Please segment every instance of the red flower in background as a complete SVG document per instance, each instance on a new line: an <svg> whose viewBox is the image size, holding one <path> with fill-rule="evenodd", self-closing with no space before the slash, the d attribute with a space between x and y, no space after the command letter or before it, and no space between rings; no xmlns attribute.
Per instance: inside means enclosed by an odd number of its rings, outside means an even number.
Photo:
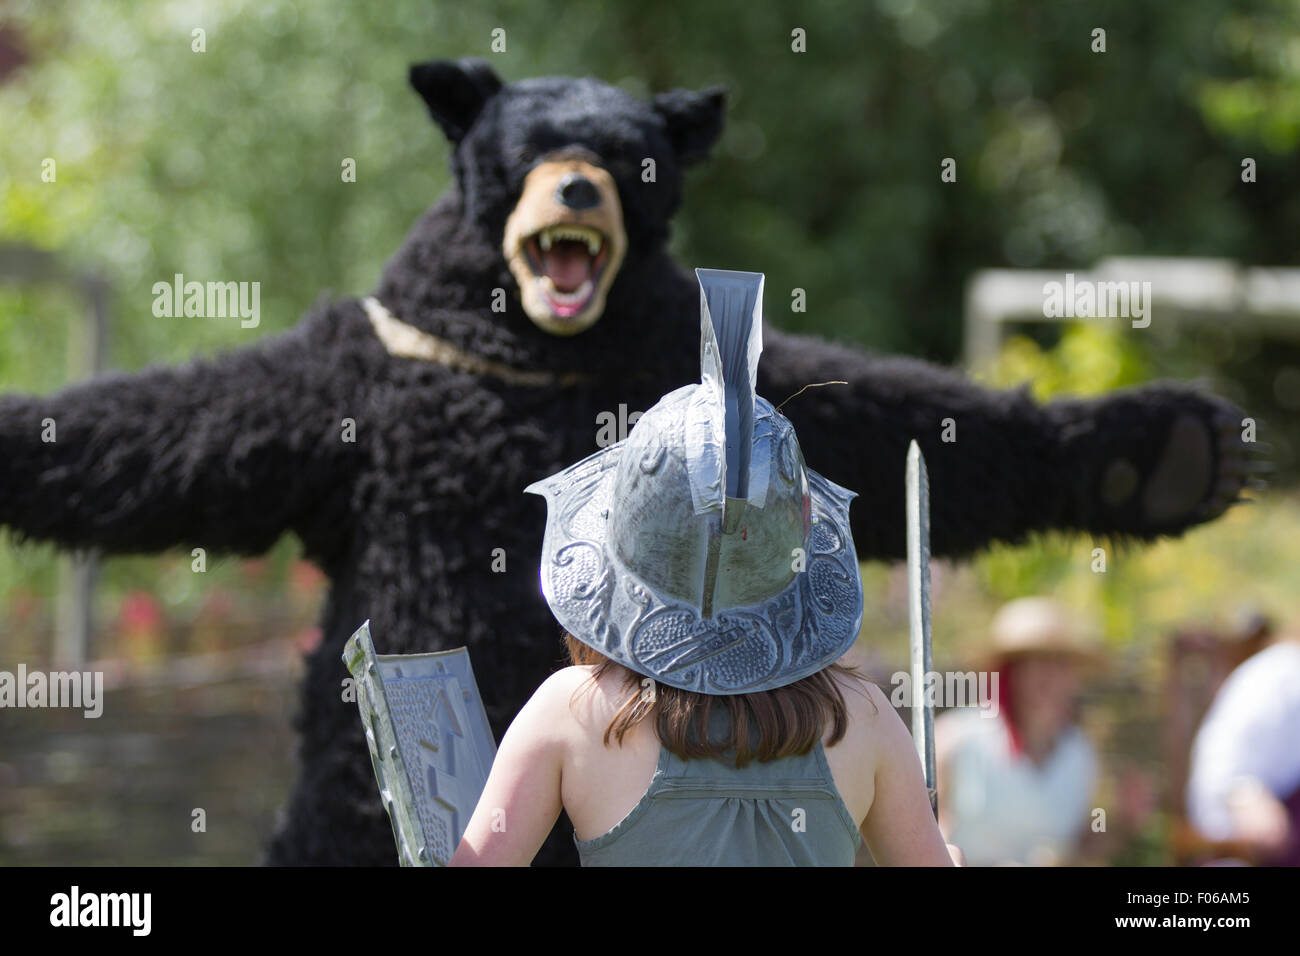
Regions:
<svg viewBox="0 0 1300 956"><path fill-rule="evenodd" d="M293 563L290 570L290 585L293 591L299 594L314 595L323 589L327 580L325 576L316 566L305 560L298 560Z"/></svg>
<svg viewBox="0 0 1300 956"><path fill-rule="evenodd" d="M265 581L270 569L270 563L268 559L262 557L243 559L239 565L242 577L250 583L261 583Z"/></svg>
<svg viewBox="0 0 1300 956"><path fill-rule="evenodd" d="M140 590L134 590L127 593L119 610L118 629L125 632L156 632L161 630L163 622L163 614L160 602L150 593Z"/></svg>
<svg viewBox="0 0 1300 956"><path fill-rule="evenodd" d="M321 628L316 626L301 629L294 637L294 643L300 653L304 656L310 655L319 645L323 636Z"/></svg>
<svg viewBox="0 0 1300 956"><path fill-rule="evenodd" d="M154 595L143 590L132 590L125 595L119 610L115 636L125 645L120 649L129 657L143 660L157 657L161 653L165 640L165 617L160 603Z"/></svg>

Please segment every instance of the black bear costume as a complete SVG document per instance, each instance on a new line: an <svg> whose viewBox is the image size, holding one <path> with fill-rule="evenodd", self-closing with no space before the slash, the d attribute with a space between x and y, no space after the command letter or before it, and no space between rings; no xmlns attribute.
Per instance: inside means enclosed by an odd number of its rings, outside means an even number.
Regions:
<svg viewBox="0 0 1300 956"><path fill-rule="evenodd" d="M0 396L0 521L22 537L120 553L200 546L217 553L258 554L291 529L332 582L297 714L301 774L266 857L278 864L391 864L396 860L391 828L378 798L355 704L342 698L344 640L368 617L380 654L468 646L497 739L520 706L563 658L558 629L539 593L538 570L545 505L523 487L596 450L599 414L646 408L674 387L699 380L699 288L665 251L670 221L680 202L684 167L705 157L724 126L724 93L677 91L642 101L593 79L545 78L505 84L480 60L413 66L410 79L453 144L454 186L423 215L384 272L374 298L319 305L289 331L210 360L103 376L47 397ZM1246 483L1238 408L1175 383L1038 406L1022 390L987 390L944 368L781 333L768 325L757 392L778 403L810 383L841 379L849 384L810 390L785 406L811 467L861 495L853 509L853 533L862 559L895 559L904 555L903 470L907 443L918 439L931 472L935 556L966 556L993 540L1016 541L1037 530L1062 529L1150 541L1222 514ZM570 829L561 820L538 862L574 861ZM761 270L762 262L697 264ZM56 442L42 440L46 418L55 422ZM956 441L944 441L944 419L952 419Z"/></svg>

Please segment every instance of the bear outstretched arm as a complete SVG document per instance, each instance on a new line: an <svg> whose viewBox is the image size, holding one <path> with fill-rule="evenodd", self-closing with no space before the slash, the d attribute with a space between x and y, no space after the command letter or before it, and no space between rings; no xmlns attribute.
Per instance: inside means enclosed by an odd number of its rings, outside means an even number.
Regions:
<svg viewBox="0 0 1300 956"><path fill-rule="evenodd" d="M149 552L180 544L230 552L255 553L266 549L308 509L319 508L318 495L340 476L340 424L311 382L324 377L312 361L313 348L303 324L244 349L175 367L155 367L133 374L104 375L49 396L0 395L0 522L22 537L115 552Z"/></svg>
<svg viewBox="0 0 1300 956"><path fill-rule="evenodd" d="M1026 389L996 390L978 386L959 373L915 359L874 356L860 350L767 329L758 391L779 403L809 383L840 379L850 384L808 389L781 410L794 423L809 466L860 495L852 507L853 533L861 557L897 560L905 556L904 472L907 443L916 438L926 458L930 477L932 550L936 556L963 557L996 541L1018 542L1031 532L1055 529L1146 540L1176 534L1222 513L1245 486L1250 466L1240 434L1243 413L1231 403L1183 385L1164 383L1116 392L1094 399L1035 404Z"/></svg>

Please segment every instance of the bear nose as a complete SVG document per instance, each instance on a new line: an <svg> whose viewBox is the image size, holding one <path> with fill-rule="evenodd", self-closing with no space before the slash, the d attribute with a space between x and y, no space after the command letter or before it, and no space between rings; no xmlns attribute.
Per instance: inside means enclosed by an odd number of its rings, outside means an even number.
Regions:
<svg viewBox="0 0 1300 956"><path fill-rule="evenodd" d="M557 200L562 204L572 209L578 210L590 208L600 203L600 196L594 184L587 178L579 174L572 173L564 177L558 186L556 193Z"/></svg>

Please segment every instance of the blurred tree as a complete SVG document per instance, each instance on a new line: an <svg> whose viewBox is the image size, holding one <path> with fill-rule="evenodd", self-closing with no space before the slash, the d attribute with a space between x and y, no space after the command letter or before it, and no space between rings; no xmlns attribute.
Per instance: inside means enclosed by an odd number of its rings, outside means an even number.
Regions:
<svg viewBox="0 0 1300 956"><path fill-rule="evenodd" d="M1105 255L1162 253L1228 256L1256 263L1291 263L1300 202L1300 169L1292 160L1300 123L1300 60L1295 53L1300 4L1292 0L1185 0L1177 4L1043 4L1034 0L890 0L793 8L740 2L552 5L510 0L475 6L405 0L382 4L311 4L287 0L194 4L149 0L123 5L51 0L10 0L0 13L0 241L25 241L105 271L115 290L110 365L130 369L240 345L290 325L321 292L366 293L413 220L447 185L447 147L405 82L406 64L431 57L488 56L506 80L551 73L593 74L637 93L722 82L733 91L728 129L714 159L693 174L673 245L682 263L765 271L774 323L947 362L959 353L963 286L972 269L997 266L1078 267ZM0 388L48 391L62 383L68 298L59 292L0 286ZM261 282L262 325L245 330L236 320L154 318L151 286L176 274ZM0 590L46 573L8 550L0 553ZM115 562L108 584L148 573L149 563ZM1109 376L1082 368L1070 387L1096 391ZM793 314L785 304L795 287L807 290L808 312ZM1256 184L1238 178L1244 154L1259 162ZM957 182L940 182L940 163L957 160ZM506 52L489 49L496 28L506 30ZM806 31L806 53L791 49L794 29ZM1106 51L1092 52L1095 28L1106 30ZM348 157L356 161L355 184L339 175ZM56 161L56 182L41 179L46 158Z"/></svg>
<svg viewBox="0 0 1300 956"><path fill-rule="evenodd" d="M731 124L715 159L696 174L679 225L683 259L762 268L775 289L807 288L808 314L774 313L788 324L949 361L959 353L961 288L972 268L998 266L1078 267L1106 254L1145 253L1220 255L1273 264L1293 260L1300 173L1291 158L1300 125L1300 69L1293 49L1300 8L1294 0L1188 0L1175 6L918 0L818 6L794 12L745 3L637 5L578 3L563 11L515 0L473 9L407 0L382 7L268 2L193 6L148 0L122 8L55 0L14 0L9 33L22 37L30 56L0 86L7 135L1 145L0 234L66 250L111 269L121 288L116 360L128 367L240 342L290 324L322 289L365 291L416 215L445 187L447 149L404 83L407 62L435 56L486 55L507 79L553 72L596 75L639 92L722 81L732 90ZM262 280L265 329L151 317L149 287L177 271ZM1240 161L1246 150L1259 161L1258 183L1240 183ZM939 182L944 157L957 159L957 183ZM39 176L45 156L58 161L57 185ZM506 53L490 53L491 30L506 30ZM343 158L357 160L357 183L341 182ZM807 53L791 51L794 28L807 32ZM206 53L191 51L194 29L206 30ZM1091 51L1097 27L1106 29L1106 52Z"/></svg>

